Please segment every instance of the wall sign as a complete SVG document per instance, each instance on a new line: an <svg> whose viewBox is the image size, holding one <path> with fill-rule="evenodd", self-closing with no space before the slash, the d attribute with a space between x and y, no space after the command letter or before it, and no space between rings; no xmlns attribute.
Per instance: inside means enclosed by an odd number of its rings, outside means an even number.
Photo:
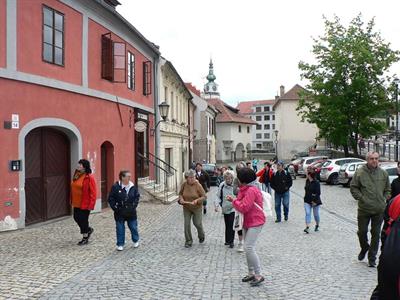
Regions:
<svg viewBox="0 0 400 300"><path fill-rule="evenodd" d="M137 118L140 119L144 120L148 120L148 115L140 113L137 113Z"/></svg>
<svg viewBox="0 0 400 300"><path fill-rule="evenodd" d="M135 131L140 132L144 132L147 128L147 123L143 121L137 121L135 124Z"/></svg>

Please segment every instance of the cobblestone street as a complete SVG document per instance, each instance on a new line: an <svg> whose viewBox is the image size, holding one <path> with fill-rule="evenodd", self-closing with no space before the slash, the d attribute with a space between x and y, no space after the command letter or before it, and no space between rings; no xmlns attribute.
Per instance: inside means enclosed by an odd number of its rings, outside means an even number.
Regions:
<svg viewBox="0 0 400 300"><path fill-rule="evenodd" d="M264 228L257 246L266 280L261 287L251 287L247 284L241 283L240 278L246 274L245 255L224 246L223 233L224 227L221 213L215 213L209 200L209 211L203 220L206 233L206 243L201 245L196 241L191 249L184 248L182 208L176 204L168 206L151 203L141 203L139 211L139 222L142 244L135 250L130 242L122 253L115 250L114 222L110 211L90 216L95 232L89 246L81 247L75 245L80 237L76 226L71 218L45 225L0 234L0 299L222 299L368 299L376 282L376 269L368 268L366 262L357 262L358 246L356 234L356 205L348 190L339 186L327 186L321 183L323 207L321 214L321 232L304 235L303 188L305 179L299 178L294 181L291 197L290 220L276 225L271 218ZM210 197L214 197L215 190L211 190Z"/></svg>

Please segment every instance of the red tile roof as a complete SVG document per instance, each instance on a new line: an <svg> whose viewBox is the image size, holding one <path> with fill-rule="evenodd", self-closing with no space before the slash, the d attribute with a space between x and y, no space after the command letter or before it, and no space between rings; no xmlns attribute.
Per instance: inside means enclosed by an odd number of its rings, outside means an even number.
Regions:
<svg viewBox="0 0 400 300"><path fill-rule="evenodd" d="M227 104L220 99L214 98L210 99L207 99L208 103L216 107L220 112L217 116L216 121L218 123L240 123L256 125L257 123L249 118L240 114L238 109L235 108Z"/></svg>
<svg viewBox="0 0 400 300"><path fill-rule="evenodd" d="M296 101L300 100L300 98L299 93L306 90L303 87L298 84L297 84L293 87L281 97L279 97L274 105L275 108L281 101L290 100L296 100Z"/></svg>
<svg viewBox="0 0 400 300"><path fill-rule="evenodd" d="M199 90L191 83L185 83L185 85L187 88L188 89L193 93L200 97L201 97L201 95L200 90Z"/></svg>
<svg viewBox="0 0 400 300"><path fill-rule="evenodd" d="M239 102L238 106L237 104L237 109L239 109L240 113L245 114L249 114L253 113L252 107L256 105L273 105L275 104L275 100L255 100L251 101L247 101Z"/></svg>

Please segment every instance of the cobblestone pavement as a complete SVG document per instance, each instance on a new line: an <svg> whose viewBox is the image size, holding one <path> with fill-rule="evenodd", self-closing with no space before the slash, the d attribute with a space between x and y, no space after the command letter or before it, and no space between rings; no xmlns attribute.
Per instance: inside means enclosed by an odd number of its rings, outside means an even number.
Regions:
<svg viewBox="0 0 400 300"><path fill-rule="evenodd" d="M209 211L203 220L206 233L206 242L200 245L196 240L191 250L184 248L182 208L176 204L168 206L144 203L140 207L139 217L141 237L141 246L135 250L130 243L123 252L115 251L114 225L110 212L94 215L91 219L96 230L92 244L82 248L74 245L79 238L74 224L70 219L48 225L0 235L0 298L30 299L34 298L51 299L316 299L368 299L376 282L376 269L368 268L366 262L357 262L358 246L355 223L356 205L348 190L339 186L322 186L324 208L321 212L321 232L306 235L302 232L304 228L303 195L304 179L295 179L291 196L291 209L289 221L276 224L270 219L263 230L257 246L266 280L262 286L253 288L239 280L246 273L245 256L223 245L223 218L220 213L214 213L209 205ZM210 198L216 193L213 189Z"/></svg>

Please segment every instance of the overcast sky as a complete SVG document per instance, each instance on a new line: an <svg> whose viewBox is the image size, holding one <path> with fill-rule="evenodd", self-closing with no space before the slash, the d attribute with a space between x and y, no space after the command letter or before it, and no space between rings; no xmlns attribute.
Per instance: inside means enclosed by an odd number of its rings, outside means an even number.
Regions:
<svg viewBox="0 0 400 300"><path fill-rule="evenodd" d="M332 1L310 0L283 0L277 1L255 0L244 1L234 0L204 0L200 1L168 0L148 0L144 1L126 0L119 0L122 4L117 10L138 29L148 39L159 46L163 56L172 62L184 81L193 83L201 90L206 81L205 77L208 73L208 65L211 55L213 60L215 72L222 99L231 104L236 105L238 101L266 99L273 99L282 83L287 90L297 83L304 84L301 80L298 65L299 60L310 61L312 57L310 53L313 42L312 38L322 34L324 27L322 14L331 19L336 13L345 25L359 13L363 14L364 22L376 16L376 29L380 31L385 40L390 41L393 49L400 49L400 2L393 0L338 0ZM400 73L397 65L392 71Z"/></svg>

